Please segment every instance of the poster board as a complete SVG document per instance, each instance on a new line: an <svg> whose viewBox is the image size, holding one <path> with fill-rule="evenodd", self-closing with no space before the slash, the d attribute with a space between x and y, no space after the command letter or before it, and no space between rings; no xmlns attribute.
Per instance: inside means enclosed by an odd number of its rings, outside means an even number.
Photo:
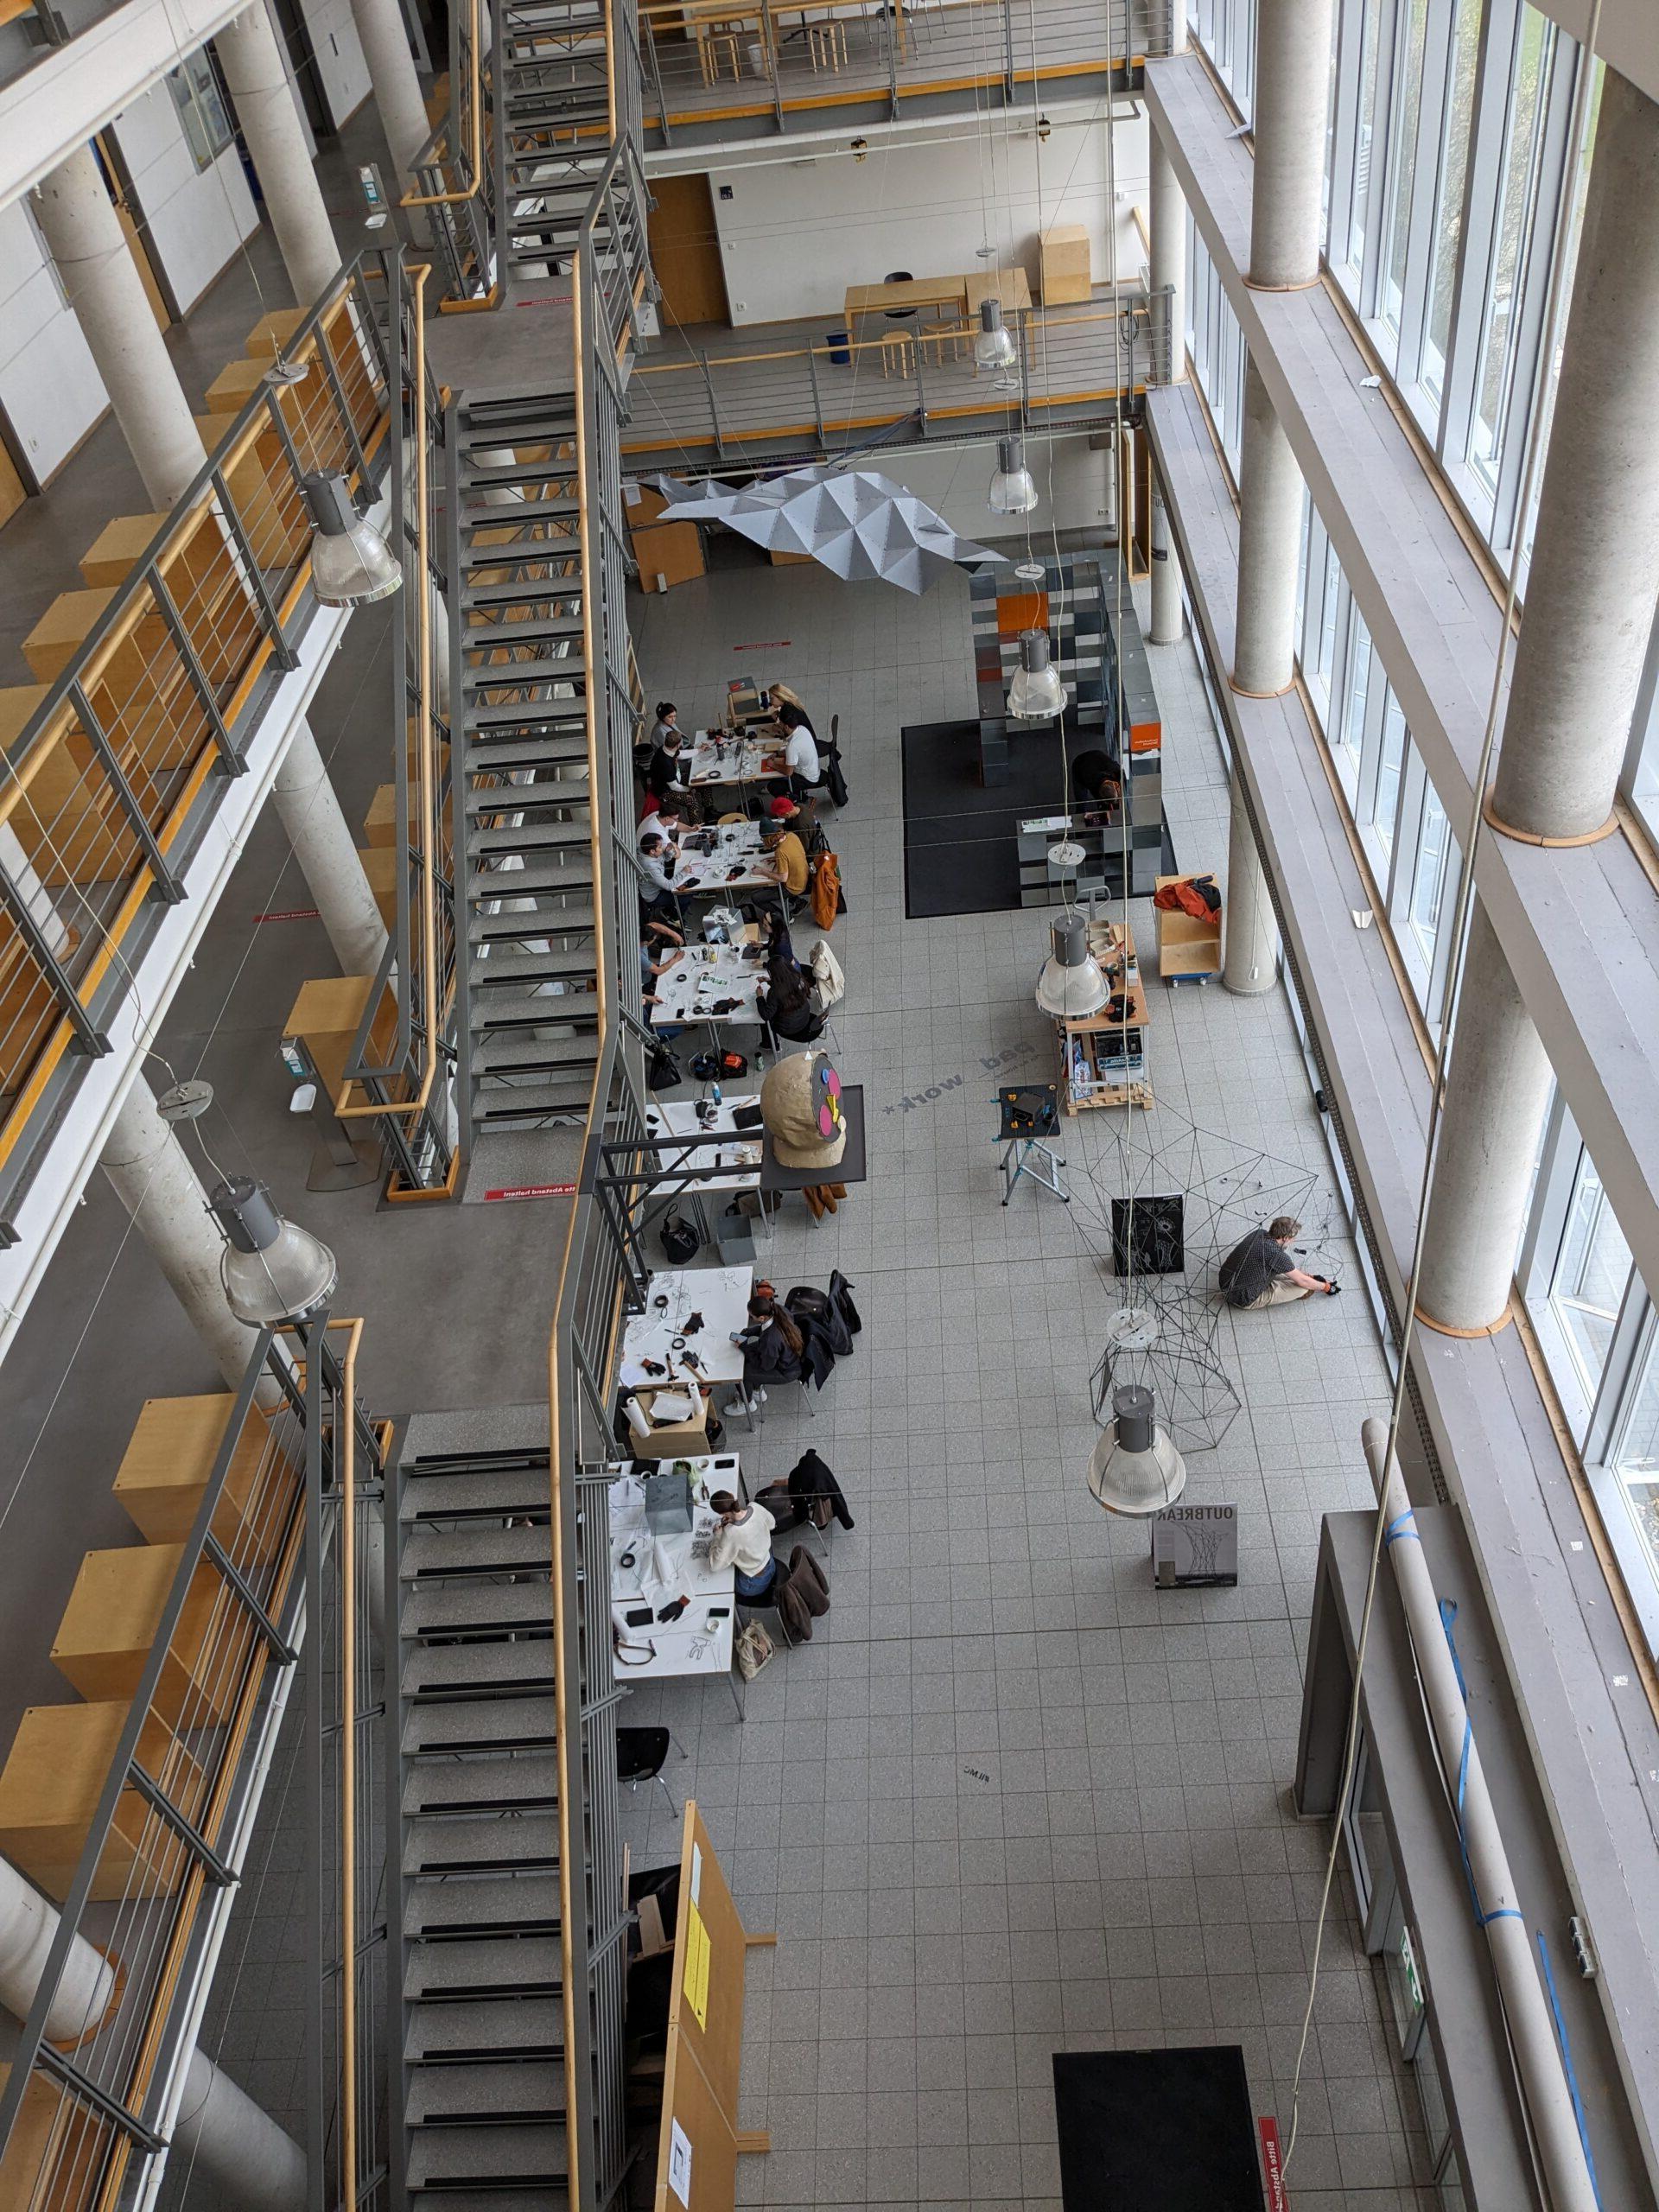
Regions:
<svg viewBox="0 0 1659 2212"><path fill-rule="evenodd" d="M746 1956L748 1948L776 1939L746 1932L694 1799L684 1808L663 2106L654 2202L655 2212L731 2212L735 2195L736 2159L741 2151L769 2148L768 2139L739 2134L738 2121Z"/></svg>

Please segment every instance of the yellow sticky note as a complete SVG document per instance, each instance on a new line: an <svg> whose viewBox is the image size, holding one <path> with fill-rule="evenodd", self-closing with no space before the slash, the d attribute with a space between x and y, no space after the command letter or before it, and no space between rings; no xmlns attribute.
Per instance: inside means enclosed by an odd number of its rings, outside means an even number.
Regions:
<svg viewBox="0 0 1659 2212"><path fill-rule="evenodd" d="M687 1942L683 1978L683 1993L701 2029L707 2029L710 1955L710 1945L707 1929L696 1905L688 1902Z"/></svg>

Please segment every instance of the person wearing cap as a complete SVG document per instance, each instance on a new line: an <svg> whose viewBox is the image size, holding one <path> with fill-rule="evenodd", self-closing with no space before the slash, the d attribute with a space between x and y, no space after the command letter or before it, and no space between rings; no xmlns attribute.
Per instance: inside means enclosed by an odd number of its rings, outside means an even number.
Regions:
<svg viewBox="0 0 1659 2212"><path fill-rule="evenodd" d="M720 1519L709 1544L709 1564L716 1572L729 1565L733 1569L735 1597L756 1604L766 1598L778 1577L779 1563L771 1551L771 1539L777 1523L766 1508L753 1502L742 1506L732 1492L721 1490L710 1495L709 1505Z"/></svg>
<svg viewBox="0 0 1659 2212"><path fill-rule="evenodd" d="M794 816L790 817L782 827L763 838L764 848L770 856L772 869L779 883L791 899L804 899L809 884L809 868L804 842L794 827Z"/></svg>
<svg viewBox="0 0 1659 2212"><path fill-rule="evenodd" d="M1287 1249L1301 1232L1301 1224L1292 1217L1279 1217L1266 1228L1251 1231L1222 1260L1218 1281L1230 1305L1240 1310L1257 1310L1303 1299L1313 1294L1336 1295L1340 1287L1324 1277L1296 1268Z"/></svg>

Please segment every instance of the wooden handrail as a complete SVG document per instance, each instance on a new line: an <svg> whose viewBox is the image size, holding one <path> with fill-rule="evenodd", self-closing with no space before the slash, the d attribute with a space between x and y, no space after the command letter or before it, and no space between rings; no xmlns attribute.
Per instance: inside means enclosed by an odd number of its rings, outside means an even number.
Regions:
<svg viewBox="0 0 1659 2212"><path fill-rule="evenodd" d="M688 359L636 364L631 374L636 378L702 371L703 367L746 366L758 364L806 360L809 356L826 360L834 353L879 352L882 342L880 339L856 339L849 336L846 344L831 346L825 340L791 348ZM1145 296L1136 291L1123 294L1122 303L1096 308L1084 314L1046 315L1039 307L1031 310L1033 321L1041 317L1048 332L1118 321L1127 305L1144 304ZM923 343L936 334L933 327L919 326L909 334L913 343ZM946 337L952 334L941 327L937 334Z"/></svg>

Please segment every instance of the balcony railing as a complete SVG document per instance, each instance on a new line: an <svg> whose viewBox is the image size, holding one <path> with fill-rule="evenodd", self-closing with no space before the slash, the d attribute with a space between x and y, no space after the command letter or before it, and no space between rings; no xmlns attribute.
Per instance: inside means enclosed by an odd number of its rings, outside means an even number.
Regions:
<svg viewBox="0 0 1659 2212"><path fill-rule="evenodd" d="M493 0L462 0L451 12L449 66L450 105L413 164L402 204L426 224L442 276L441 299L448 306L486 306L494 298L498 270L496 226L499 181L493 150L492 99Z"/></svg>
<svg viewBox="0 0 1659 2212"><path fill-rule="evenodd" d="M737 348L647 363L635 369L629 391L632 416L622 445L626 455L693 450L719 458L776 456L791 451L828 455L911 421L918 434L956 435L980 421L1007 428L1084 427L1109 419L1120 397L1170 380L1170 292L1141 291L1019 317L1016 364L1005 378L974 369L972 326L907 324L903 336Z"/></svg>
<svg viewBox="0 0 1659 2212"><path fill-rule="evenodd" d="M1077 98L1135 82L1142 59L1170 51L1170 0L1106 0L1105 6L1078 6L1074 0L642 0L640 13L645 77L645 122L662 145L788 131L832 110L847 123L899 117L911 102L937 113L943 101L972 113L1030 106L1041 95Z"/></svg>
<svg viewBox="0 0 1659 2212"><path fill-rule="evenodd" d="M111 1014L132 997L135 971L156 906L185 897L189 856L229 778L244 773L245 751L276 679L298 664L298 647L315 609L308 591L311 531L301 481L309 473L340 473L371 494L381 472L388 419L385 264L375 255L348 265L285 346L287 363L305 372L299 383L263 382L213 450L209 463L89 625L77 606L60 638L38 631L29 643L44 691L8 696L27 709L6 744L0 792L0 1243L16 1241L6 1221L78 1054L103 1054Z"/></svg>

